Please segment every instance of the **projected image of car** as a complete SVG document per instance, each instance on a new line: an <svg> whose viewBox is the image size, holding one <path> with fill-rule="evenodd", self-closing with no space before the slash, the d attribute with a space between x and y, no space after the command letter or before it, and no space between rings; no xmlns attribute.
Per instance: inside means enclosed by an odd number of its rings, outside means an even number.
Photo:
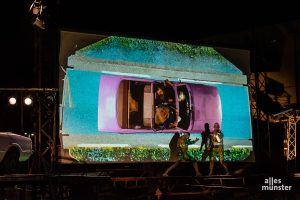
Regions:
<svg viewBox="0 0 300 200"><path fill-rule="evenodd" d="M213 124L216 122L221 123L221 105L219 93L217 88L209 85L179 82L172 82L169 93L169 98L172 103L167 105L167 109L163 109L165 105L157 105L157 94L155 88L157 88L157 84L161 84L165 81L157 80L152 80L125 76L111 75L101 75L99 88L98 105L98 131L103 132L128 133L146 133L161 132L172 133L181 130L185 130L194 133L200 133L204 128L205 123ZM164 113L167 117L169 123L167 127L164 122L159 120Z"/></svg>

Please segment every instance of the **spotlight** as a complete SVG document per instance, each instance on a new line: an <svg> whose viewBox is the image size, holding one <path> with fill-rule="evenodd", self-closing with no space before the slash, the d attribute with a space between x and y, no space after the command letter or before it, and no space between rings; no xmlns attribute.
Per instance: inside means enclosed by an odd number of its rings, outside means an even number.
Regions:
<svg viewBox="0 0 300 200"><path fill-rule="evenodd" d="M15 105L17 102L16 98L14 97L10 97L8 101L10 105Z"/></svg>
<svg viewBox="0 0 300 200"><path fill-rule="evenodd" d="M38 18L40 17L36 17L35 21L34 21L33 25L43 30L45 29L45 22L42 20Z"/></svg>
<svg viewBox="0 0 300 200"><path fill-rule="evenodd" d="M30 106L32 103L32 99L30 97L26 97L24 100L25 105Z"/></svg>
<svg viewBox="0 0 300 200"><path fill-rule="evenodd" d="M29 9L30 12L31 10L35 17L33 24L33 26L35 26L43 30L45 29L45 24L44 20L40 19L42 18L42 13L46 7L42 4L42 0L34 0L34 1L31 5Z"/></svg>
<svg viewBox="0 0 300 200"><path fill-rule="evenodd" d="M35 0L31 5L29 11L33 11L31 12L35 15L41 15L44 8L44 7L41 2L42 1Z"/></svg>

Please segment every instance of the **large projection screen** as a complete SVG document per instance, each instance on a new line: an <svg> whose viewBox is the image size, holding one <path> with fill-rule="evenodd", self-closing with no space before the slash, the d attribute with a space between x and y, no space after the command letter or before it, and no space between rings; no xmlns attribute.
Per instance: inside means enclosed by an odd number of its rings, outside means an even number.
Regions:
<svg viewBox="0 0 300 200"><path fill-rule="evenodd" d="M211 132L215 121L219 123L224 136L224 161L248 161L253 150L250 107L247 75L250 74L249 60L250 54L248 50L201 46L152 40L114 36L108 36L76 32L61 31L60 64L60 122L61 162L65 163L74 162L92 163L115 162L161 162L173 160L170 156L170 142L175 134L187 131L191 133L191 139L200 138L198 142L189 146L190 153L199 161L204 150L200 151L201 139L201 133L204 129L204 124L209 123ZM156 93L157 85L165 83L168 79L172 84L171 90L174 109L178 111L177 117L167 126L158 123L156 99ZM167 115L171 115L169 109Z"/></svg>

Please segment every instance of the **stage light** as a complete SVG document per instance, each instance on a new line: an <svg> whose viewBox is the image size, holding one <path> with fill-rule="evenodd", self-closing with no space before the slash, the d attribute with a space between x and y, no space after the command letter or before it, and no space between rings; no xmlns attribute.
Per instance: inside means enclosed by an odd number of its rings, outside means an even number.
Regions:
<svg viewBox="0 0 300 200"><path fill-rule="evenodd" d="M33 14L36 15L41 15L43 11L44 7L42 4L42 2L38 0L35 0L31 5L29 9L30 12L31 10Z"/></svg>
<svg viewBox="0 0 300 200"><path fill-rule="evenodd" d="M34 1L31 5L29 9L30 12L31 10L35 17L33 24L33 26L35 26L39 28L40 29L44 30L45 28L45 23L42 16L42 13L46 7L42 4L42 0L34 0Z"/></svg>
<svg viewBox="0 0 300 200"><path fill-rule="evenodd" d="M40 17L36 17L35 21L34 21L33 25L43 30L45 29L45 22L42 20L38 18Z"/></svg>
<svg viewBox="0 0 300 200"><path fill-rule="evenodd" d="M8 101L10 105L15 105L17 102L16 98L14 97L10 97Z"/></svg>
<svg viewBox="0 0 300 200"><path fill-rule="evenodd" d="M25 105L29 106L32 105L32 101L31 97L26 97L24 100Z"/></svg>

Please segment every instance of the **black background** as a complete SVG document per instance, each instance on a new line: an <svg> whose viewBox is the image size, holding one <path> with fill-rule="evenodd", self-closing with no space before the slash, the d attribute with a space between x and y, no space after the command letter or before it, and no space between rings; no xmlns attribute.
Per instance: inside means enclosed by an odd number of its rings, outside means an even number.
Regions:
<svg viewBox="0 0 300 200"><path fill-rule="evenodd" d="M43 53L41 63L43 70L43 75L42 79L49 79L48 82L56 82L57 75L59 48L59 30L66 30L87 32L92 33L125 36L179 42L184 43L199 44L199 40L203 37L237 31L247 30L267 25L291 21L299 18L298 13L288 9L284 9L281 5L276 9L269 5L264 7L260 4L233 4L216 2L196 4L189 4L181 2L170 4L164 5L153 2L133 3L126 2L121 4L118 2L112 2L110 6L96 1L46 0L41 2L47 6L43 13L43 17L46 23L46 30L41 31L32 26L32 23L35 18L29 10L29 8L33 1L25 0L17 0L15 1L5 1L2 5L3 10L1 20L2 27L1 42L2 46L1 55L1 72L0 87L32 87L36 86L36 56L34 46L37 41L35 37L35 31L39 31L42 36L43 41L39 43ZM54 84L47 84L44 86L57 86Z"/></svg>

